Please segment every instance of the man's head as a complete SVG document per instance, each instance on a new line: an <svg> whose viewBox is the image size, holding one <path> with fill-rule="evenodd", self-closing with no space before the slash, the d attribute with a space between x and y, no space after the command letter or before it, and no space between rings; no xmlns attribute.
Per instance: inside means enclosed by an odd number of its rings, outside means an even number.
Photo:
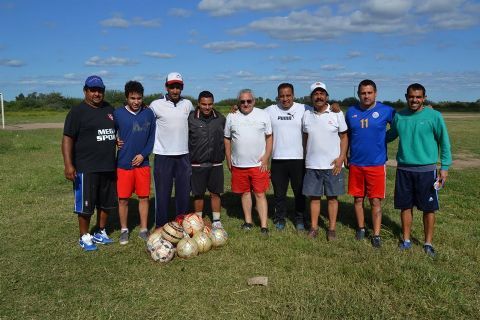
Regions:
<svg viewBox="0 0 480 320"><path fill-rule="evenodd" d="M242 89L241 91L240 89L238 96L238 100L239 110L244 114L248 114L253 110L255 103L255 99L253 91L250 89Z"/></svg>
<svg viewBox="0 0 480 320"><path fill-rule="evenodd" d="M102 79L99 76L93 75L88 77L85 81L84 88L83 88L85 100L86 103L95 107L101 107L104 98L105 86Z"/></svg>
<svg viewBox="0 0 480 320"><path fill-rule="evenodd" d="M208 91L201 91L198 97L198 108L203 115L205 116L209 116L211 115L213 111L214 97L212 93Z"/></svg>
<svg viewBox="0 0 480 320"><path fill-rule="evenodd" d="M143 99L144 89L141 83L136 81L128 81L125 85L125 89L124 91L128 107L131 111L136 112L142 107L143 103Z"/></svg>
<svg viewBox="0 0 480 320"><path fill-rule="evenodd" d="M407 91L405 95L409 109L412 111L419 111L423 109L423 105L425 100L426 100L426 90L424 86L418 83L414 83L410 85L409 85L407 89Z"/></svg>
<svg viewBox="0 0 480 320"><path fill-rule="evenodd" d="M184 84L182 76L178 73L176 72L168 73L165 84L166 90L170 99L174 102L178 102L180 100L182 89L183 91Z"/></svg>
<svg viewBox="0 0 480 320"><path fill-rule="evenodd" d="M323 111L327 107L329 95L328 94L327 89L325 84L321 82L316 82L311 85L310 89L311 89L310 99L313 106L317 111Z"/></svg>
<svg viewBox="0 0 480 320"><path fill-rule="evenodd" d="M282 83L278 86L277 90L278 94L277 99L278 103L284 108L289 109L287 108L293 107L292 106L294 102L294 88L292 84L288 83Z"/></svg>
<svg viewBox="0 0 480 320"><path fill-rule="evenodd" d="M367 109L375 105L376 101L377 93L377 89L376 84L371 80L367 79L362 81L358 84L358 89L357 93L360 101L361 108Z"/></svg>

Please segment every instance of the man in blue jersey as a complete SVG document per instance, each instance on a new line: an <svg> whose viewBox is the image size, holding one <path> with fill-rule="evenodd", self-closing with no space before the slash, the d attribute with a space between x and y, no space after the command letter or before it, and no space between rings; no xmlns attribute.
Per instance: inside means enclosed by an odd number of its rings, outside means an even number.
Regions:
<svg viewBox="0 0 480 320"><path fill-rule="evenodd" d="M368 197L371 207L373 234L371 241L374 248L381 248L381 240L380 233L382 216L381 201L385 198L386 170L385 164L387 159L386 136L387 124L391 123L396 111L391 107L376 101L377 93L376 83L369 79L359 82L357 93L361 104L350 107L346 114L346 120L349 130L349 174L348 191L354 198L354 206L358 227L356 234L356 240L363 240L365 236L364 197Z"/></svg>
<svg viewBox="0 0 480 320"><path fill-rule="evenodd" d="M146 241L148 237L148 230L147 225L149 206L150 182L150 167L148 157L152 151L155 135L155 117L152 111L143 105L143 97L144 89L141 83L134 81L130 81L125 84L125 94L127 105L116 109L114 113L115 125L118 137L123 143L117 154L117 189L119 200L119 215L121 230L119 241L121 245L127 244L129 240L129 231L127 223L128 219L128 207L129 199L134 191L138 197L138 208L140 219L140 226L139 237Z"/></svg>

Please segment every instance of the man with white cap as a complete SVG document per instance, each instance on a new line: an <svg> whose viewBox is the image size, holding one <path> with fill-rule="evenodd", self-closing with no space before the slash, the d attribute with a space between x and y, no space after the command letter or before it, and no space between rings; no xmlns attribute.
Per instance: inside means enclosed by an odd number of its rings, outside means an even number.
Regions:
<svg viewBox="0 0 480 320"><path fill-rule="evenodd" d="M338 202L337 197L345 193L344 181L342 169L348 147L347 127L343 112L333 113L327 100L329 96L325 84L321 82L315 82L311 87L310 98L314 109L306 111L302 120L302 125L304 136L304 149L306 153L305 161L306 171L303 184L303 194L310 198L311 228L308 234L309 238L316 238L318 234L318 221L320 212L321 196L327 196L329 224L327 235L327 239L331 241L336 239L336 222L338 211Z"/></svg>
<svg viewBox="0 0 480 320"><path fill-rule="evenodd" d="M165 86L167 93L163 98L154 101L149 105L156 117L156 129L153 153L155 154L154 161L155 207L155 224L157 228L163 226L168 220L168 208L174 181L175 181L175 193L176 215L185 214L189 211L190 178L191 172L191 166L189 158L188 139L188 117L190 112L194 110L192 103L188 99L184 99L181 95L184 85L182 76L176 72L172 72L167 75Z"/></svg>

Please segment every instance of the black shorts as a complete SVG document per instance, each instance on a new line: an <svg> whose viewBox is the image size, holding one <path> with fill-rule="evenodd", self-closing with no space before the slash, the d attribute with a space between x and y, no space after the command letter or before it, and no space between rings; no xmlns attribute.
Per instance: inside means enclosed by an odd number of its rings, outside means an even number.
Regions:
<svg viewBox="0 0 480 320"><path fill-rule="evenodd" d="M195 196L199 196L204 195L207 189L212 193L220 194L224 192L224 178L223 165L214 166L202 167L192 166L191 185L192 194Z"/></svg>
<svg viewBox="0 0 480 320"><path fill-rule="evenodd" d="M436 180L436 170L425 172L417 172L397 169L395 182L394 205L396 209L410 209L414 207L424 212L432 212L439 209L438 196L437 190L435 190L433 186Z"/></svg>
<svg viewBox="0 0 480 320"><path fill-rule="evenodd" d="M118 201L116 185L116 176L115 172L100 172L98 173L77 173L73 184L74 194L74 213L90 215L94 213L95 208L107 211L118 207Z"/></svg>

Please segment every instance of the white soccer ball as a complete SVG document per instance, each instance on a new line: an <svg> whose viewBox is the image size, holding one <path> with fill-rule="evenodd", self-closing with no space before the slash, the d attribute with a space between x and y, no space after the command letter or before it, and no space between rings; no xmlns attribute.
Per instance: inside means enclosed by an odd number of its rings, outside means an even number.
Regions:
<svg viewBox="0 0 480 320"><path fill-rule="evenodd" d="M211 237L213 247L215 248L223 246L227 242L228 236L227 232L222 228L213 228L210 233L210 239Z"/></svg>
<svg viewBox="0 0 480 320"><path fill-rule="evenodd" d="M211 249L212 245L212 242L209 236L204 232L197 232L193 237L192 239L195 240L198 246L198 249L199 253L203 253L207 252Z"/></svg>
<svg viewBox="0 0 480 320"><path fill-rule="evenodd" d="M198 246L196 242L196 241L191 238L187 237L188 238L184 238L178 242L176 250L178 256L182 258L186 258L186 259L194 257L198 255Z"/></svg>
<svg viewBox="0 0 480 320"><path fill-rule="evenodd" d="M147 240L146 245L148 252L152 253L159 245L160 247L160 240L162 240L162 236L160 232L155 231L149 236Z"/></svg>
<svg viewBox="0 0 480 320"><path fill-rule="evenodd" d="M162 228L161 235L162 233L162 238L174 244L178 243L184 236L184 231L182 227L176 222L167 222Z"/></svg>
<svg viewBox="0 0 480 320"><path fill-rule="evenodd" d="M205 225L204 224L203 219L196 214L197 213L193 213L185 216L182 223L183 229L191 236L196 233L203 230Z"/></svg>
<svg viewBox="0 0 480 320"><path fill-rule="evenodd" d="M175 249L173 245L174 244L172 244L166 240L160 238L159 243L155 249L151 252L151 256L153 260L158 262L161 263L165 263L171 261L175 253Z"/></svg>

